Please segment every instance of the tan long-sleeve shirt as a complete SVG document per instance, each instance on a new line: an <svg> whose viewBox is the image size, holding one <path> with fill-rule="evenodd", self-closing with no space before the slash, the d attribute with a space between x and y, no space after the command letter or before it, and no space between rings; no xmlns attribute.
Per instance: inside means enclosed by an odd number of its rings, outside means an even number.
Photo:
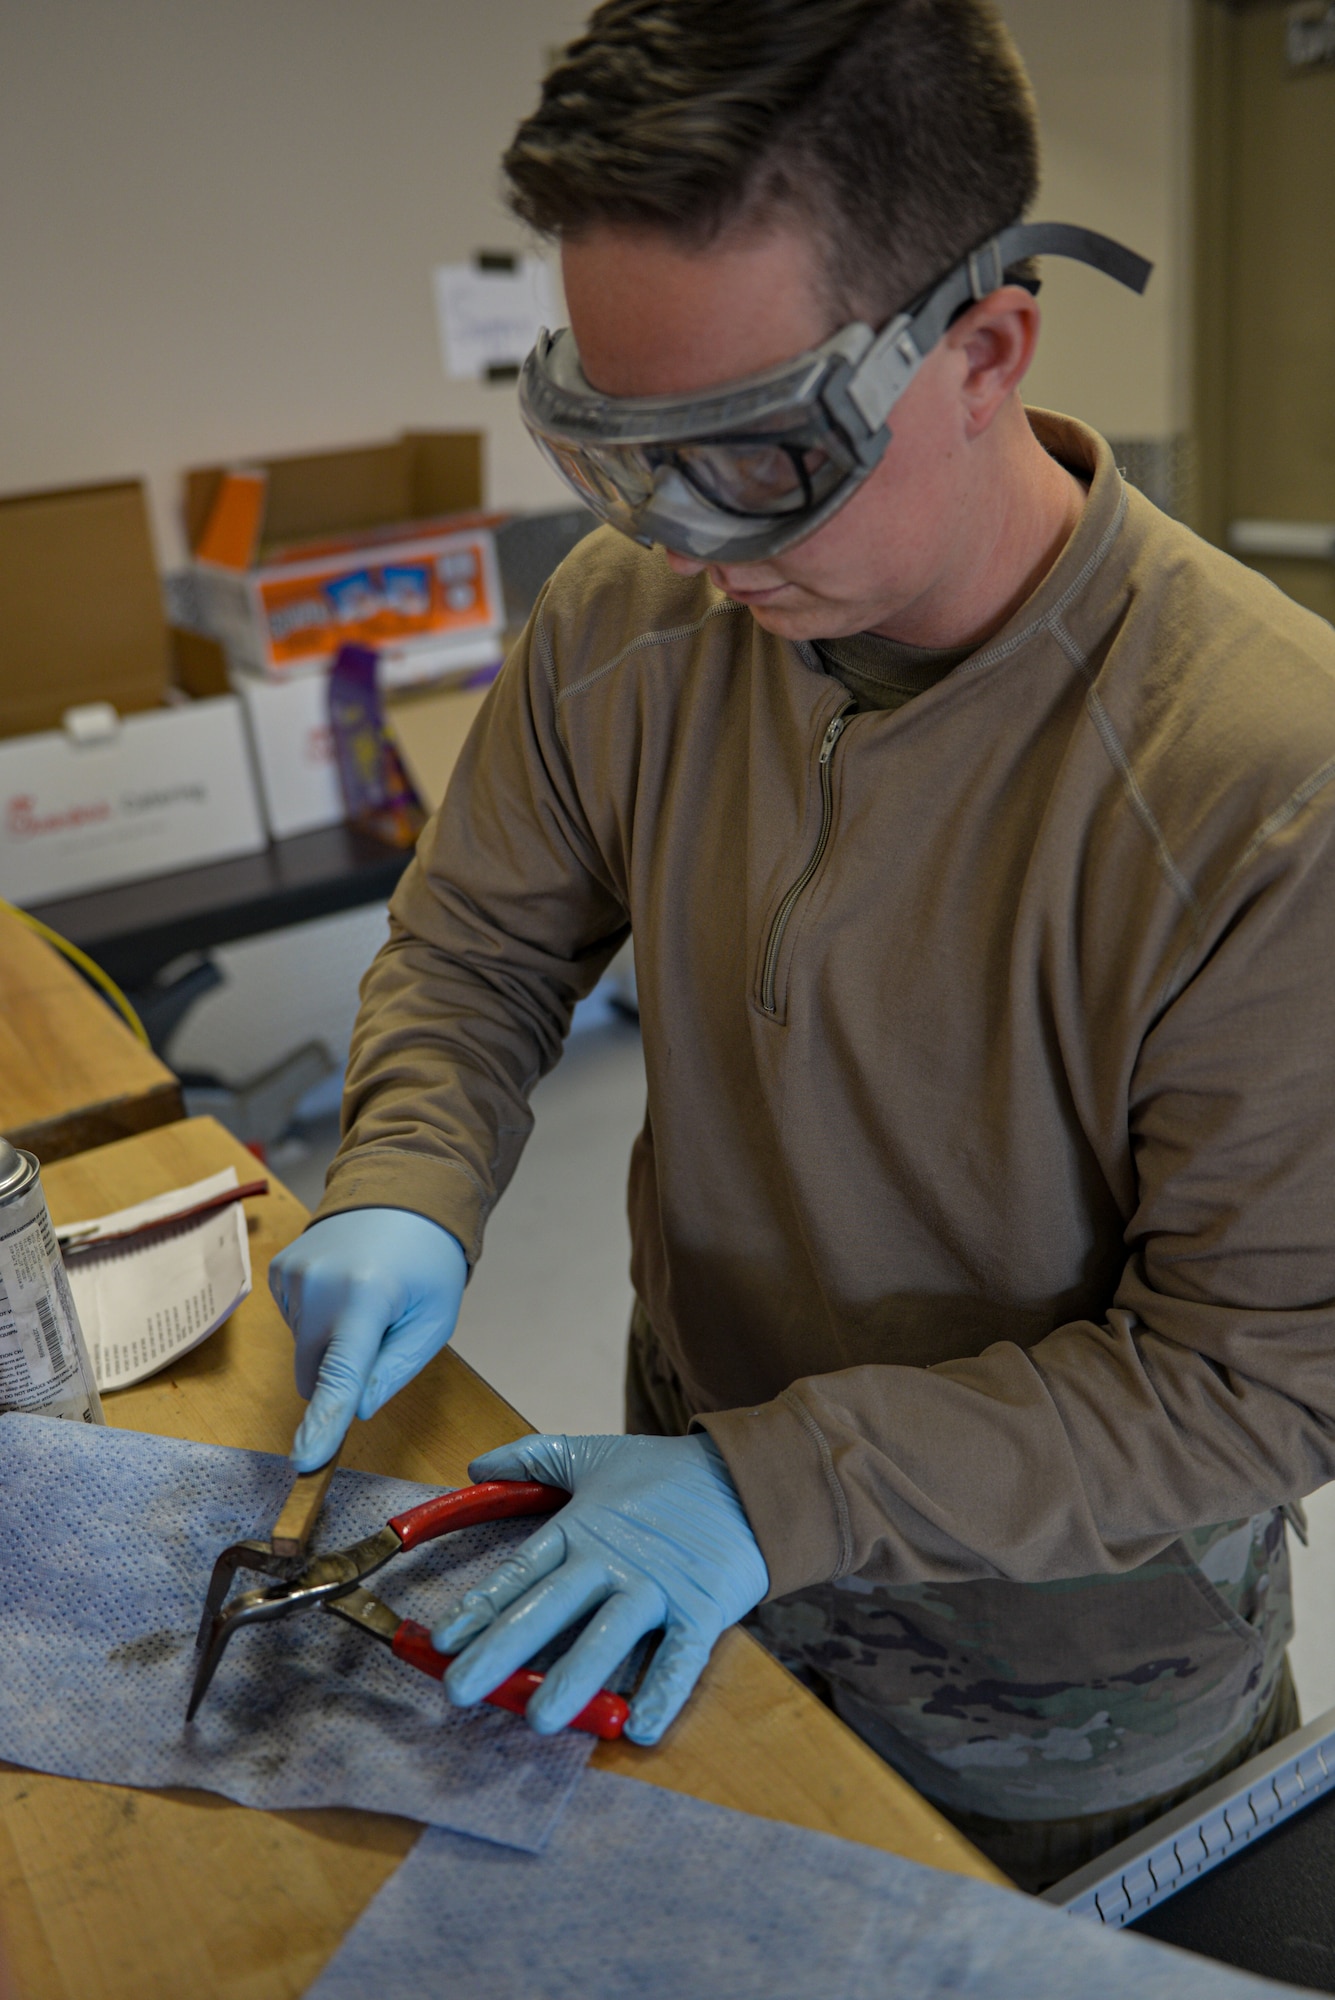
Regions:
<svg viewBox="0 0 1335 2000"><path fill-rule="evenodd" d="M1335 637L1328 626L1126 490L1103 442L1071 421L1033 413L1039 438L1093 484L1077 530L1040 588L984 647L900 710L858 713L811 649L767 635L743 608L605 529L566 559L502 673L392 906L392 939L368 973L348 1078L347 1133L320 1213L376 1203L417 1209L456 1233L473 1259L529 1129L528 1091L557 1058L570 1010L632 928L648 1076L648 1114L630 1169L634 1282L689 1400L727 1457L779 1594L853 1572L888 1583L1089 1576L1141 1565L1188 1527L1246 1517L1335 1474Z"/></svg>

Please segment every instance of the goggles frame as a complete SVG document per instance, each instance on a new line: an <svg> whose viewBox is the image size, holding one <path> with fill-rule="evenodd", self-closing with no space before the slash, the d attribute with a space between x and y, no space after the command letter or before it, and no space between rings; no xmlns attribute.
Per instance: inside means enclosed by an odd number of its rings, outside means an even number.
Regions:
<svg viewBox="0 0 1335 2000"><path fill-rule="evenodd" d="M961 308L1002 288L1008 268L1034 255L1061 255L1089 264L1137 293L1143 293L1153 265L1124 246L1093 231L1061 223L1015 223L979 246L877 332L863 321L850 322L814 349L749 377L691 394L626 398L604 395L586 382L571 329L542 330L520 374L520 413L537 446L581 499L600 517L647 547L658 543L697 560L756 561L780 553L812 532L841 508L875 468L890 441L889 414ZM803 507L741 508L706 490L690 453L753 452L765 445L792 454L820 453L819 467L800 466Z"/></svg>

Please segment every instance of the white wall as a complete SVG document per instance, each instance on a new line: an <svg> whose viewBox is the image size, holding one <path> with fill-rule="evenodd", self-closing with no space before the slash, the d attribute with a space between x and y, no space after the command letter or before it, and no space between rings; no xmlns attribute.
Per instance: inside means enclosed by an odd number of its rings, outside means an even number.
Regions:
<svg viewBox="0 0 1335 2000"><path fill-rule="evenodd" d="M518 426L512 389L448 382L440 365L428 277L434 264L523 241L499 197L498 155L515 122L533 102L545 52L579 27L583 0L157 0L0 0L0 491L144 472L151 481L163 564L180 559L176 496L182 467L215 459L373 439L408 425L482 426L490 439L490 496L500 504L543 504L561 493ZM1186 228L1187 0L1002 0L1037 87L1047 149L1042 212L1119 233L1159 262L1148 299L1139 303L1097 275L1050 260L1046 280L1047 328L1030 393L1122 436L1163 436L1185 423L1183 312Z"/></svg>
<svg viewBox="0 0 1335 2000"><path fill-rule="evenodd" d="M1037 94L1044 149L1043 183L1034 218L1083 223L1119 239L1153 260L1156 268L1142 300L1092 270L1053 258L1044 265L1044 335L1026 390L1029 400L1082 417L1107 434L1125 438L1160 438L1187 429L1189 421L1190 139L1191 80L1189 0L1001 0L1002 10L1023 55Z"/></svg>
<svg viewBox="0 0 1335 2000"><path fill-rule="evenodd" d="M382 437L407 424L480 425L489 434L490 495L501 504L540 504L563 495L520 429L512 389L450 382L441 368L428 276L436 263L524 240L500 201L499 151L535 95L546 51L578 30L585 0L116 0L0 1L0 491L144 472L152 484L163 564L181 557L176 511L180 470L194 462ZM1165 436L1185 423L1183 308L1187 212L1187 0L1002 0L1037 89L1047 155L1040 213L1108 229L1159 261L1147 300L1137 301L1094 273L1050 259L1045 274L1045 334L1029 393L1124 438ZM225 953L230 986L193 1013L174 1051L179 1061L245 1075L313 1031L342 1053L354 1008L356 963L380 918L357 913Z"/></svg>
<svg viewBox="0 0 1335 2000"><path fill-rule="evenodd" d="M490 438L490 496L500 504L544 504L561 492L520 429L511 388L449 382L441 369L429 282L433 265L524 240L499 198L498 154L518 119L534 103L545 50L570 38L585 11L578 0L114 0L0 0L0 492L141 473L151 480L163 565L181 557L176 502L182 468L223 458L378 439L410 424L485 428Z"/></svg>
<svg viewBox="0 0 1335 2000"><path fill-rule="evenodd" d="M0 0L0 491L144 472L152 484L163 564L181 557L176 511L180 471L193 462L382 437L407 424L480 425L489 435L490 495L501 504L540 504L563 495L518 425L512 389L449 382L440 363L428 276L436 263L524 240L500 200L499 154L516 121L533 102L546 51L578 30L585 0L190 0ZM1028 392L1122 437L1160 437L1184 426L1188 0L1002 0L1035 81L1046 146L1041 214L1088 222L1123 237L1158 261L1148 297L1137 301L1098 275L1051 259L1045 269L1045 333ZM292 981L290 950L275 938L228 953L231 988L199 1008L180 1039L178 1058L241 1073L301 1038L280 1004L284 989L320 993L318 1031L343 1046L353 1003L350 976L366 917L309 927L299 950L313 977Z"/></svg>

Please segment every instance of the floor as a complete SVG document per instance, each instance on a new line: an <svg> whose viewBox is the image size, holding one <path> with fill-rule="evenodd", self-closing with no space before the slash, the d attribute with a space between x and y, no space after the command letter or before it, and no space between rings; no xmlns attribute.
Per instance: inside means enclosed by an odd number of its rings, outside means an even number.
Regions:
<svg viewBox="0 0 1335 2000"><path fill-rule="evenodd" d="M622 1369L631 1298L625 1183L629 1149L644 1116L645 1084L638 1028L615 1008L597 1000L584 1004L561 1063L534 1092L535 1128L514 1179L490 1222L482 1258L466 1293L453 1347L539 1429L589 1434L622 1430ZM303 1128L300 1153L287 1142L269 1153L274 1170L308 1206L318 1200L327 1163L337 1142L337 1121L331 1118Z"/></svg>
<svg viewBox="0 0 1335 2000"><path fill-rule="evenodd" d="M534 1092L535 1130L510 1189L493 1217L483 1258L466 1296L455 1347L537 1426L548 1430L593 1433L621 1429L621 1365L630 1298L624 1188L628 1152L644 1111L644 1075L637 1029L621 1015L598 1001L587 1003L562 1063ZM1335 1705L1335 1491L1333 1484L1307 1502L1312 1545L1304 1550L1292 1537L1297 1619L1292 1658L1304 1715L1310 1720ZM275 1171L309 1204L319 1198L325 1166L337 1140L336 1120L326 1118L305 1129L299 1149L287 1147L272 1156Z"/></svg>

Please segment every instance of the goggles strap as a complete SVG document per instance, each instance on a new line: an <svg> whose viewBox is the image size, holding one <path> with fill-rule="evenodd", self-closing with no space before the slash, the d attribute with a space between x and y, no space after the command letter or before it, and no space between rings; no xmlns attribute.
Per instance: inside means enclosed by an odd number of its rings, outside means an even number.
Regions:
<svg viewBox="0 0 1335 2000"><path fill-rule="evenodd" d="M1005 280L1005 270L997 237L992 238L977 250L970 252L966 261L970 292L974 301L980 301L992 292L1001 288Z"/></svg>
<svg viewBox="0 0 1335 2000"><path fill-rule="evenodd" d="M1004 284L1007 267L1034 255L1061 255L1090 265L1136 292L1142 294L1152 269L1151 263L1112 239L1078 226L1056 223L1016 223L974 250L932 290L920 306L903 311L875 338L847 385L847 395L871 430L879 431L892 407L963 304L984 298Z"/></svg>

